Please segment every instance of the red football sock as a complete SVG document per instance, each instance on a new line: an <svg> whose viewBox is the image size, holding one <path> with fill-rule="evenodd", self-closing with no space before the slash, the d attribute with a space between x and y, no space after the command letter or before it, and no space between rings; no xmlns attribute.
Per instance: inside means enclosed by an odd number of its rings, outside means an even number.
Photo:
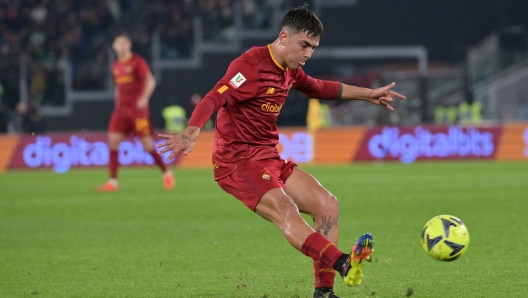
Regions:
<svg viewBox="0 0 528 298"><path fill-rule="evenodd" d="M110 150L110 159L109 164L110 174L110 178L117 179L117 171L119 163L118 160L118 150Z"/></svg>
<svg viewBox="0 0 528 298"><path fill-rule="evenodd" d="M336 273L332 266L324 265L322 263L315 261L313 261L314 268L315 284L315 288L319 288L324 287L333 288L334 286L335 277Z"/></svg>
<svg viewBox="0 0 528 298"><path fill-rule="evenodd" d="M329 268L333 268L333 265L338 258L343 254L335 245L318 232L315 232L310 235L306 239L301 248L302 253L310 257L315 261L319 262L325 266L328 266Z"/></svg>
<svg viewBox="0 0 528 298"><path fill-rule="evenodd" d="M153 149L153 150L149 152L152 156L153 157L156 164L160 167L163 172L166 172L167 170L167 168L164 162L163 161L161 156Z"/></svg>

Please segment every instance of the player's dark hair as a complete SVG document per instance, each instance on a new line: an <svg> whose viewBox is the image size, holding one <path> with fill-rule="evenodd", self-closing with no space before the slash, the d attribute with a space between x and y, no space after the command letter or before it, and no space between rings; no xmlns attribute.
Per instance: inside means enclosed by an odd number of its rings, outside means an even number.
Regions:
<svg viewBox="0 0 528 298"><path fill-rule="evenodd" d="M317 36L323 38L324 34L324 30L323 26L321 22L318 18L312 11L308 9L308 4L303 4L305 5L293 8L283 17L281 25L282 28L286 27L290 27L298 32L306 32L308 36Z"/></svg>

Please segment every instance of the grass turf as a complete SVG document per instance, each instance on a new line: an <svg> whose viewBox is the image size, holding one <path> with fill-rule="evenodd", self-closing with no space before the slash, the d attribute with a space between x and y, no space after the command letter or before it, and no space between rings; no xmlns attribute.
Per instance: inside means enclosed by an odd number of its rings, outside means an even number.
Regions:
<svg viewBox="0 0 528 298"><path fill-rule="evenodd" d="M212 179L211 170L176 170L177 189L166 192L161 185L161 175L152 167L121 170L121 191L117 193L97 194L93 188L105 180L106 170L75 170L59 175L44 171L11 172L0 176L0 297L310 297L313 290L311 260L291 248L272 224L263 220L221 190ZM528 242L528 163L447 162L443 163L391 164L368 164L327 167L304 167L340 199L340 248L348 251L359 235L368 231L373 233L376 243L374 262L366 265L364 284L356 288L348 288L336 278L336 292L344 297L426 297L528 297L528 259L526 253ZM421 249L420 232L426 221L439 213L459 216L469 228L471 243L466 254L456 262L444 263L432 259Z"/></svg>

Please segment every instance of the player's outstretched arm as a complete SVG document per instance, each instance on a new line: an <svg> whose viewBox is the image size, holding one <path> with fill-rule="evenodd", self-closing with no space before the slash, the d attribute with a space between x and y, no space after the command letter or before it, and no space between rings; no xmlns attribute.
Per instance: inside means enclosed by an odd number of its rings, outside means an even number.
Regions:
<svg viewBox="0 0 528 298"><path fill-rule="evenodd" d="M393 101L393 97L400 99L405 99L406 97L396 92L391 90L395 86L394 82L390 84L380 88L374 89L363 88L344 84L342 84L342 90L341 99L348 100L364 100L376 105L385 107L390 110L394 110L392 106L390 105Z"/></svg>
<svg viewBox="0 0 528 298"><path fill-rule="evenodd" d="M170 155L167 160L173 159L179 152L183 151L184 155L188 155L194 147L195 142L198 137L200 130L200 128L196 126L188 126L186 130L181 134L172 135L160 134L157 136L167 139L164 143L157 145L156 148L164 148L157 153L162 154L169 151L172 151Z"/></svg>
<svg viewBox="0 0 528 298"><path fill-rule="evenodd" d="M173 135L159 134L160 137L167 139L165 142L156 146L158 148L164 148L157 153L162 154L169 151L172 151L167 160L173 159L179 152L183 151L184 155L188 155L192 150L197 139L201 129L210 118L214 112L218 111L219 108L227 102L220 96L218 92L213 91L208 93L196 107L193 112L189 121L188 127L186 129L182 134Z"/></svg>

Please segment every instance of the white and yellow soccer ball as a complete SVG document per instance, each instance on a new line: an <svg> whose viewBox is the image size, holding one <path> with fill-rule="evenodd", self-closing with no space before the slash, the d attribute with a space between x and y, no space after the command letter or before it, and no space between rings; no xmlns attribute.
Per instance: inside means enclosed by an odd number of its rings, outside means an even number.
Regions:
<svg viewBox="0 0 528 298"><path fill-rule="evenodd" d="M464 254L468 247L470 240L468 229L460 219L454 216L448 215L440 215L433 218L426 223L421 234L423 248L432 258L442 261L452 261L456 260Z"/></svg>

